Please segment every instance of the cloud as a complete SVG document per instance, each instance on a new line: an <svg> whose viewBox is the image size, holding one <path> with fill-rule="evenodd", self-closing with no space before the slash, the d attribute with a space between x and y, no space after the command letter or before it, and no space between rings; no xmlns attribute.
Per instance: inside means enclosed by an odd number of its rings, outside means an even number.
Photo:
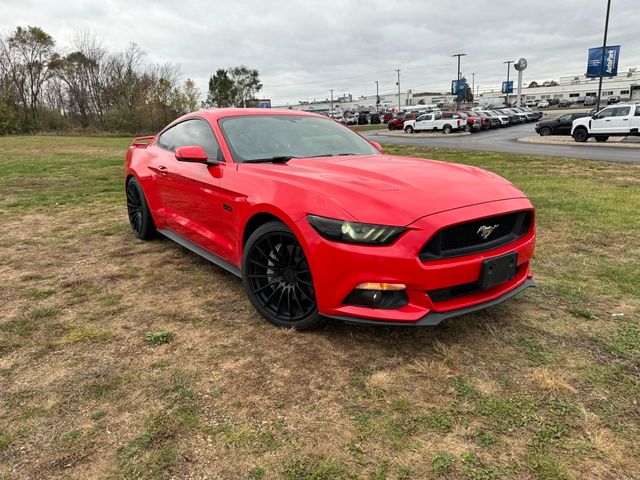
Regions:
<svg viewBox="0 0 640 480"><path fill-rule="evenodd" d="M20 25L37 25L52 35L61 49L67 48L76 31L92 31L113 51L123 49L133 41L148 53L147 61L180 63L184 77L194 78L202 92L206 90L208 78L217 68L242 64L259 69L264 84L263 95L277 102L328 98L329 89L358 96L375 92L374 80L379 80L382 93L395 91L396 68L401 68L401 87L416 90L448 90L450 80L456 77L456 59L450 55L463 51L462 71L470 80L472 71L480 88L496 88L506 75L505 61L526 57L530 65L524 75L525 83L585 72L587 48L601 45L606 2L577 0L521 2L502 0L477 0L449 4L423 0L326 1L254 0L235 1L225 0L140 0L133 2L106 0L95 2L77 0L37 1L0 0L0 29L6 32ZM614 0L612 7L608 44L622 44L620 70L640 65L640 11L635 0Z"/></svg>

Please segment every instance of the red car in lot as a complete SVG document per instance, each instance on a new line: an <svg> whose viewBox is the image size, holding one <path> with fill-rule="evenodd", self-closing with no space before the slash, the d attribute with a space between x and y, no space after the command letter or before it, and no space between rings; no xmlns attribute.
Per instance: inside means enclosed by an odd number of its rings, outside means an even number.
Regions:
<svg viewBox="0 0 640 480"><path fill-rule="evenodd" d="M410 120L415 120L417 117L417 115L413 113L400 113L393 118L388 120L387 124L389 130L403 130L405 121Z"/></svg>
<svg viewBox="0 0 640 480"><path fill-rule="evenodd" d="M318 327L328 316L356 323L407 325L434 325L445 319L496 304L533 285L530 264L535 242L534 208L525 195L509 182L492 173L470 166L384 154L378 145L330 119L317 115L287 110L247 109L219 109L191 113L176 120L155 136L134 139L126 155L125 184L128 215L135 236L147 240L159 233L241 277L250 300L260 314L276 325L301 329Z"/></svg>

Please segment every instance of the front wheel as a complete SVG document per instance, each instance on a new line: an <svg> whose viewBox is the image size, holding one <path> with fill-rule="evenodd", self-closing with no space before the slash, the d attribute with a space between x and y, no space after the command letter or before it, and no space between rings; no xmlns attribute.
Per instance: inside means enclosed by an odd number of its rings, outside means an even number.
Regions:
<svg viewBox="0 0 640 480"><path fill-rule="evenodd" d="M472 131L472 127L468 125L466 125L465 124L464 131L468 133Z"/></svg>
<svg viewBox="0 0 640 480"><path fill-rule="evenodd" d="M581 143L587 141L589 137L589 135L586 129L584 128L579 128L574 131L573 136L574 140Z"/></svg>
<svg viewBox="0 0 640 480"><path fill-rule="evenodd" d="M552 133L551 129L548 127L544 127L540 130L539 134L542 136L550 136Z"/></svg>
<svg viewBox="0 0 640 480"><path fill-rule="evenodd" d="M443 131L445 134L449 134L452 133L452 127L449 125L445 125L443 129Z"/></svg>
<svg viewBox="0 0 640 480"><path fill-rule="evenodd" d="M414 132L414 128L412 126L408 126L405 128L405 132L409 134L415 133Z"/></svg>
<svg viewBox="0 0 640 480"><path fill-rule="evenodd" d="M396 130L397 128L395 124L389 124L388 127L389 130L392 131Z"/></svg>
<svg viewBox="0 0 640 480"><path fill-rule="evenodd" d="M609 136L599 135L597 136L595 136L595 141L598 142L606 142L608 140Z"/></svg>
<svg viewBox="0 0 640 480"><path fill-rule="evenodd" d="M318 313L314 285L309 265L301 245L291 230L283 223L274 221L264 224L253 232L247 241L243 254L242 271L243 282L249 299L258 312L271 323L281 327L289 327L301 330L316 328L324 323L325 319Z"/></svg>

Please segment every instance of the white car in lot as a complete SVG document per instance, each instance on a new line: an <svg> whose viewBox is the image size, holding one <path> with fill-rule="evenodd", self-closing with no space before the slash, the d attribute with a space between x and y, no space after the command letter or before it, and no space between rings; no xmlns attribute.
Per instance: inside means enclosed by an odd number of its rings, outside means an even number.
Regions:
<svg viewBox="0 0 640 480"><path fill-rule="evenodd" d="M449 118L443 119L439 113L430 113L421 115L414 120L405 121L403 128L406 133L412 133L420 131L438 131L440 130L447 134L464 127L466 123L466 119L462 119L457 115L455 116L459 118Z"/></svg>
<svg viewBox="0 0 640 480"><path fill-rule="evenodd" d="M571 134L576 142L584 142L593 136L597 142L604 142L611 136L640 136L640 104L618 104L604 108L592 116L578 118L572 122L572 127Z"/></svg>
<svg viewBox="0 0 640 480"><path fill-rule="evenodd" d="M537 108L548 108L549 106L549 102L547 100L543 100L539 102L538 101Z"/></svg>

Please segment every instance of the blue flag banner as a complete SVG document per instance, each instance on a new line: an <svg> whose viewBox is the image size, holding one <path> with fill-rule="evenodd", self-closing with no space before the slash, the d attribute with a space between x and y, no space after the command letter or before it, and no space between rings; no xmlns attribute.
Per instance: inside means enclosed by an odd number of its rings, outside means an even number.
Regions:
<svg viewBox="0 0 640 480"><path fill-rule="evenodd" d="M462 79L460 81L456 80L452 80L451 90L451 94L455 95L459 97L464 97L466 93L466 91L467 85L466 80Z"/></svg>
<svg viewBox="0 0 640 480"><path fill-rule="evenodd" d="M620 51L620 45L619 45L605 47L604 64L602 64L602 47L592 48L588 50L588 60L586 76L589 77L598 77L602 76L609 77L613 77L617 75L618 63Z"/></svg>
<svg viewBox="0 0 640 480"><path fill-rule="evenodd" d="M504 94L508 94L513 93L513 81L505 81L503 82L502 83L502 93Z"/></svg>

